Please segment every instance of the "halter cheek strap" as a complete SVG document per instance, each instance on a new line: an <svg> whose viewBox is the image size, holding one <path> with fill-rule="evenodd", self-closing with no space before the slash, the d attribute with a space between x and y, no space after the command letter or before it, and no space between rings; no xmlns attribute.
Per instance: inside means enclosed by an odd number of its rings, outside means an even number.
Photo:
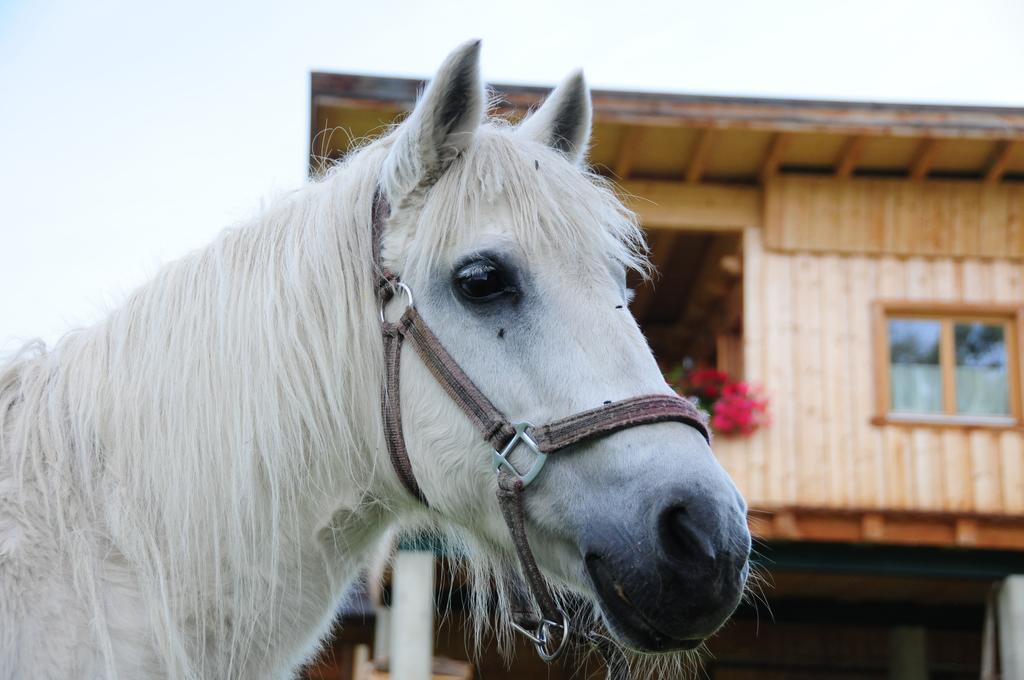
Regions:
<svg viewBox="0 0 1024 680"><path fill-rule="evenodd" d="M387 449L397 476L412 496L430 505L415 477L404 440L400 407L400 366L403 343L409 342L435 379L493 449L492 460L497 474L498 500L534 604L520 598L513 603L513 625L533 641L539 654L546 662L561 656L571 635L569 617L561 610L538 566L527 538L524 491L540 472L548 456L566 450L571 446L628 428L662 422L680 422L695 428L710 444L705 415L689 401L675 395L654 394L635 397L586 410L539 427L507 419L465 373L416 310L409 288L381 266L380 239L390 208L381 191L376 192L372 218L375 265L378 273L378 285L385 364L385 381L382 387L381 406ZM386 322L382 307L399 291L408 297L408 305L397 323ZM508 458L517 446L526 446L534 453L531 468L519 471ZM588 632L576 636L599 648L607 661L614 652L604 639Z"/></svg>

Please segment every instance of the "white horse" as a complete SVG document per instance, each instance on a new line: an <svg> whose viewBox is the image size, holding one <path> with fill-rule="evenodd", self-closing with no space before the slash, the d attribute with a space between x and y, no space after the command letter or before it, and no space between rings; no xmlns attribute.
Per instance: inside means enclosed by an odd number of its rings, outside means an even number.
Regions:
<svg viewBox="0 0 1024 680"><path fill-rule="evenodd" d="M378 402L384 369L372 266L371 204L378 186L393 207L384 236L384 261L415 292L417 308L470 377L507 414L539 423L635 394L670 392L628 308L625 271L646 266L641 231L604 181L584 169L591 117L590 99L581 74L573 74L520 126L487 119L476 42L450 55L409 118L385 137L366 145L313 184L282 199L249 224L222 233L209 247L174 262L96 326L69 334L50 351L29 348L0 368L0 678L287 678L316 653L346 592L386 532L396 527L436 527L458 542L480 582L476 617L505 616L489 607L486 583L509 572L511 545L494 496L495 480L489 449L417 357L407 351L402 370L401 404L411 464L432 507L425 509L402 486L388 463ZM542 571L559 588L588 600L613 636L627 648L676 657L714 632L737 606L747 578L750 543L743 500L697 430L675 422L620 431L551 460L527 496L528 526Z"/></svg>

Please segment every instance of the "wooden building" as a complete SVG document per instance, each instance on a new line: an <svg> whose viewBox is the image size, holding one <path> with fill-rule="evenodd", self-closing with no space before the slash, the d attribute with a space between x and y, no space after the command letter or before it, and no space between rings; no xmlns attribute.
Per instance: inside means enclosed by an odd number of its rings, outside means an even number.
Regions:
<svg viewBox="0 0 1024 680"><path fill-rule="evenodd" d="M1015 109L750 99L596 91L592 165L615 179L646 229L659 275L652 286L640 283L632 307L660 361L716 365L762 387L770 399L771 424L748 437L717 437L714 450L749 500L768 606L746 607L711 644L706 670L711 678L977 678L983 665L994 669L996 638L982 634L987 610L1000 632L1004 678L1024 677L1024 660L1014 660L1014 648L1024 649L1024 622L1012 620L1010 602L1024 599L1016 574L1024 574L1024 397L1021 378L1024 336L1024 110ZM412 107L420 81L317 73L312 76L311 164L346 153L350 139L371 135ZM508 115L521 115L547 92L539 87L496 86ZM520 677L491 670L484 678Z"/></svg>

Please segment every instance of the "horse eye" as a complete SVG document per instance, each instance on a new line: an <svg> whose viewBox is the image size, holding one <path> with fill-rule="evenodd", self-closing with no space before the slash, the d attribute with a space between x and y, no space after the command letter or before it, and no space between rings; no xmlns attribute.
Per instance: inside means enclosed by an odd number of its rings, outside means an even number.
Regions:
<svg viewBox="0 0 1024 680"><path fill-rule="evenodd" d="M479 262L463 268L456 276L456 282L459 292L467 299L473 302L484 302L492 300L511 291L503 273L491 263Z"/></svg>

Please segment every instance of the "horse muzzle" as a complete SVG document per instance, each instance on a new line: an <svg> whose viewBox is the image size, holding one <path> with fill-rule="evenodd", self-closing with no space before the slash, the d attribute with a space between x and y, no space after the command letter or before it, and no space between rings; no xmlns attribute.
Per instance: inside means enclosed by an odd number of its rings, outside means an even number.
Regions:
<svg viewBox="0 0 1024 680"><path fill-rule="evenodd" d="M742 500L737 496L735 503L723 504L677 488L657 494L658 502L639 504L637 518L609 516L593 521L584 536L583 549L586 568L609 630L626 646L645 652L668 652L694 649L726 621L742 599L749 571L750 536Z"/></svg>

